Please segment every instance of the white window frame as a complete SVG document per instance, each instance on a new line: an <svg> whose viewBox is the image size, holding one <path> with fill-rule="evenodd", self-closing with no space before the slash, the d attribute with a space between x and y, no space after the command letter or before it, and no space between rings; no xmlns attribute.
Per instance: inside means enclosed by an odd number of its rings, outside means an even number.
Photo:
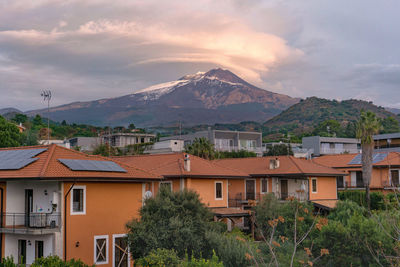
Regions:
<svg viewBox="0 0 400 267"><path fill-rule="evenodd" d="M86 185L76 185L78 186L73 186L73 187L70 193L70 215L86 215ZM83 211L75 212L73 209L73 190L75 189L83 189Z"/></svg>
<svg viewBox="0 0 400 267"><path fill-rule="evenodd" d="M269 183L268 178L261 178L260 183L260 193L263 194L267 194L268 192L269 187L268 183L268 181ZM266 183L267 188L265 189L268 190L264 192L262 191L263 189L262 182L265 181Z"/></svg>
<svg viewBox="0 0 400 267"><path fill-rule="evenodd" d="M317 178L313 177L315 178L311 178L311 193L318 193L318 183ZM314 179L316 182L316 191L313 190L313 183Z"/></svg>
<svg viewBox="0 0 400 267"><path fill-rule="evenodd" d="M94 236L94 248L93 246L94 252L94 264L97 265L101 265L108 264L109 260L109 236L107 235L101 235L97 236ZM101 262L97 262L97 257L96 253L97 247L97 240L100 239L106 239L106 261Z"/></svg>
<svg viewBox="0 0 400 267"><path fill-rule="evenodd" d="M223 200L224 194L224 188L223 184L224 185L223 181L215 181L214 184L214 194L215 200ZM216 194L217 192L216 187L217 183L220 183L221 185L221 198L217 198L217 194Z"/></svg>
<svg viewBox="0 0 400 267"><path fill-rule="evenodd" d="M173 190L173 186L172 181L160 181L159 184L159 190L161 186L161 184L170 184L171 193Z"/></svg>
<svg viewBox="0 0 400 267"><path fill-rule="evenodd" d="M113 255L112 262L112 266L115 267L116 267L115 264L115 239L118 238L123 237L127 237L127 234L113 234L113 247L112 251ZM130 258L129 243L128 246L128 266L131 266Z"/></svg>

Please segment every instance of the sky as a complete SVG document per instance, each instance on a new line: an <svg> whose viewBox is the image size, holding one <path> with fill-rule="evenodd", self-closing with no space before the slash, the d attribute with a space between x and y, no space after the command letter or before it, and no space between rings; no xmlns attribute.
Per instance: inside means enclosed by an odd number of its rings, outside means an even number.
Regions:
<svg viewBox="0 0 400 267"><path fill-rule="evenodd" d="M400 1L396 0L334 0L198 0L194 1L116 0L0 0L0 108L14 107L24 111L46 107L45 103L40 96L40 91L50 89L53 96L51 102L52 106L75 102L122 96L158 83L175 80L185 75L218 67L228 69L249 82L263 89L302 98L313 96L341 100L353 98L371 101L382 106L400 108L400 26Z"/></svg>

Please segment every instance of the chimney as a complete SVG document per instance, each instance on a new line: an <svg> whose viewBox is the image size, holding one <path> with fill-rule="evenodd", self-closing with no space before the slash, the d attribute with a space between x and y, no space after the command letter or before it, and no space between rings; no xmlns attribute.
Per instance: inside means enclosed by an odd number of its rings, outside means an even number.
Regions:
<svg viewBox="0 0 400 267"><path fill-rule="evenodd" d="M280 163L279 158L274 158L276 159L270 159L269 168L270 169L276 169L280 167Z"/></svg>
<svg viewBox="0 0 400 267"><path fill-rule="evenodd" d="M186 172L190 172L191 170L190 160L190 156L189 154L185 154L184 157L184 169Z"/></svg>

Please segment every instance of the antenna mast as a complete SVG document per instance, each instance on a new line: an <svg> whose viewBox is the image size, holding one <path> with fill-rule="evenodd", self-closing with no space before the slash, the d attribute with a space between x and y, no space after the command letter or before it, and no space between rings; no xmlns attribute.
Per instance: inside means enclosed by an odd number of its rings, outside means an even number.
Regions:
<svg viewBox="0 0 400 267"><path fill-rule="evenodd" d="M41 97L42 95L44 101L48 100L47 101L48 105L48 116L47 114L48 120L48 128L47 132L48 138L48 145L50 145L50 129L49 124L50 108L50 102L52 95L51 91L49 90L43 90L41 94Z"/></svg>

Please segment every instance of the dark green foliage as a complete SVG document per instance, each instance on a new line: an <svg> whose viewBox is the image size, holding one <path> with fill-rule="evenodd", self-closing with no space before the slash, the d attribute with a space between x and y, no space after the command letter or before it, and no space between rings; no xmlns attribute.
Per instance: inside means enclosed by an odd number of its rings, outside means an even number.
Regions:
<svg viewBox="0 0 400 267"><path fill-rule="evenodd" d="M162 249L158 249L151 252L145 257L139 259L135 262L135 266L145 267L158 266L162 267L166 266L177 267L223 267L224 265L219 260L217 256L213 252L213 256L209 260L201 258L197 259L193 256L189 259L187 253L183 260L178 257L175 250Z"/></svg>
<svg viewBox="0 0 400 267"><path fill-rule="evenodd" d="M363 190L345 190L347 191L342 191L338 192L338 198L341 200L350 200L356 203L361 206L366 207L368 207L367 206L365 198L365 191ZM385 196L380 192L372 192L370 193L371 201L371 209L374 210L382 210L386 209L385 198Z"/></svg>
<svg viewBox="0 0 400 267"><path fill-rule="evenodd" d="M122 154L119 149L111 146L107 144L100 144L94 148L93 153L95 155L99 155L107 157L110 156L118 156Z"/></svg>
<svg viewBox="0 0 400 267"><path fill-rule="evenodd" d="M400 132L400 128L399 121L394 118L394 117L391 116L386 118L381 121L382 126L382 130L380 132L381 134L394 133Z"/></svg>
<svg viewBox="0 0 400 267"><path fill-rule="evenodd" d="M272 156L289 155L293 155L293 152L290 145L282 144L278 144L280 145L275 145L270 148L266 154L266 156Z"/></svg>
<svg viewBox="0 0 400 267"><path fill-rule="evenodd" d="M333 119L332 119L321 122L318 125L315 129L314 128L313 135L317 135L327 137L337 136L338 137L344 137L344 133L341 124L337 121Z"/></svg>
<svg viewBox="0 0 400 267"><path fill-rule="evenodd" d="M384 233L375 219L370 217L368 211L354 202L348 200L339 202L336 209L328 216L329 223L326 227L322 228L321 232L315 240L315 250L317 251L322 248L329 248L329 255L321 259L322 266L378 266L371 253L368 247L372 248L388 255L393 255L396 242ZM388 265L382 254L378 257L383 267ZM387 212L382 211L381 216Z"/></svg>
<svg viewBox="0 0 400 267"><path fill-rule="evenodd" d="M214 145L207 139L203 137L199 138L195 138L195 139L192 144L188 145L185 149L186 153L187 153L206 159L214 159L216 155L214 148Z"/></svg>
<svg viewBox="0 0 400 267"><path fill-rule="evenodd" d="M47 256L49 257L36 259L31 266L32 267L90 267L90 266L82 262L83 261L73 259L66 262L65 262L57 256ZM4 259L3 259L1 264L0 262L0 267L25 267L25 265L21 264L14 263L14 259L12 257L8 257ZM94 267L94 265L91 266Z"/></svg>
<svg viewBox="0 0 400 267"><path fill-rule="evenodd" d="M220 234L213 231L207 231L207 238L210 245L215 251L219 258L223 262L225 266L249 266L251 262L248 261L245 256L249 252L249 244L252 242L239 231L231 233Z"/></svg>
<svg viewBox="0 0 400 267"><path fill-rule="evenodd" d="M19 131L19 130L15 124L9 122L1 116L0 117L0 147L13 147L20 146L21 142L22 136Z"/></svg>
<svg viewBox="0 0 400 267"><path fill-rule="evenodd" d="M28 121L28 116L24 114L17 113L12 120L13 121L19 124L20 123L24 123Z"/></svg>
<svg viewBox="0 0 400 267"><path fill-rule="evenodd" d="M171 192L168 188L163 187L156 196L145 201L145 205L141 208L140 213L141 219L131 221L127 226L129 230L128 239L131 253L134 259L141 258L147 255L152 251L158 248L170 249L174 249L179 257L183 258L186 252L190 255L208 257L212 254L211 248L207 246L206 234L211 218L211 214L204 204L200 202L197 193L191 191L175 192Z"/></svg>

